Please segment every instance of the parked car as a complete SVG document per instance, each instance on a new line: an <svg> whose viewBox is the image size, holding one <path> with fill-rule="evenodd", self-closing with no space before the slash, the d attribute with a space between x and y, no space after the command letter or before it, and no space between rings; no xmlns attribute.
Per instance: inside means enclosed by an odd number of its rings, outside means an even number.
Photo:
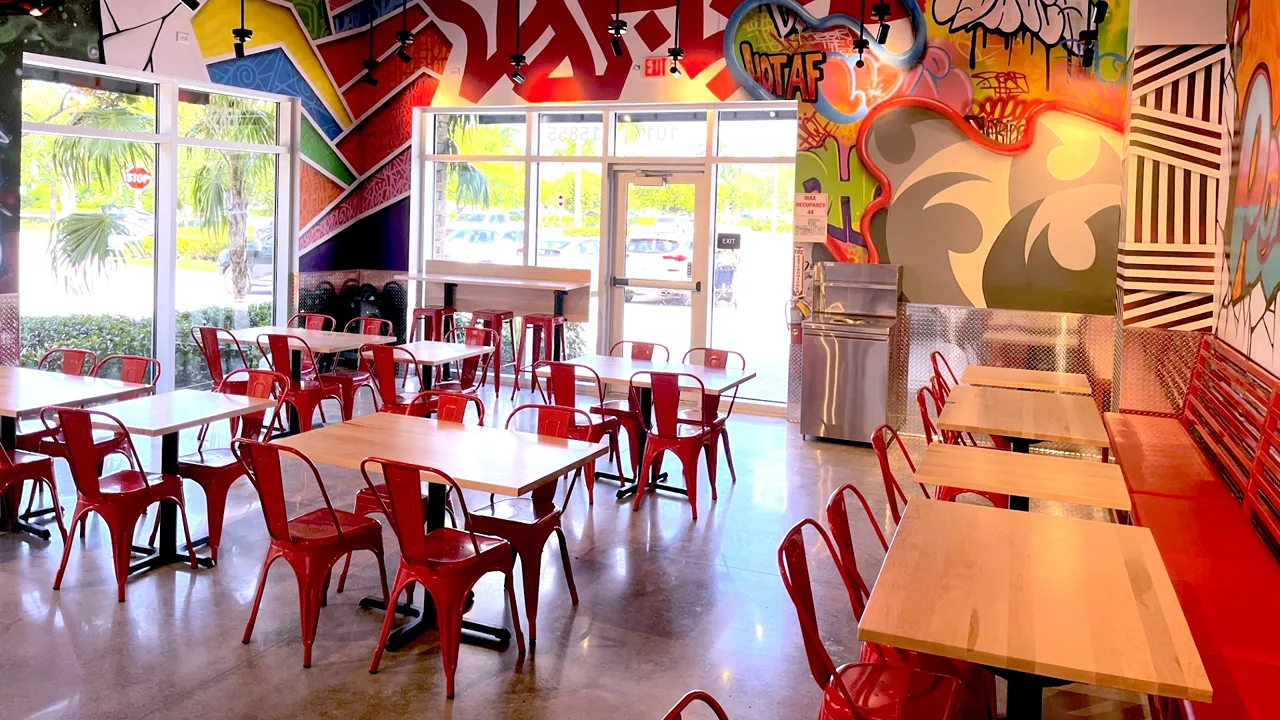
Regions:
<svg viewBox="0 0 1280 720"><path fill-rule="evenodd" d="M508 228L504 229L461 228L450 233L444 240L443 253L449 260L461 262L486 263L503 263L516 262L523 254L523 229Z"/></svg>
<svg viewBox="0 0 1280 720"><path fill-rule="evenodd" d="M257 289L270 289L273 283L274 267L274 250L275 240L273 223L270 223L257 231L246 247L246 258L249 273L250 291ZM217 269L229 294L233 292L233 281L230 268L230 248L221 250L217 257Z"/></svg>
<svg viewBox="0 0 1280 720"><path fill-rule="evenodd" d="M633 279L687 281L692 278L692 241L663 237L643 236L630 238L627 243L625 267L626 277ZM676 301L682 304L689 304L690 296L687 291L637 287L624 289L624 301L631 302L638 299L649 300Z"/></svg>
<svg viewBox="0 0 1280 720"><path fill-rule="evenodd" d="M598 237L568 237L552 239L539 239L537 255L541 258L552 259L550 264L558 266L589 269L597 267L599 256L600 242Z"/></svg>

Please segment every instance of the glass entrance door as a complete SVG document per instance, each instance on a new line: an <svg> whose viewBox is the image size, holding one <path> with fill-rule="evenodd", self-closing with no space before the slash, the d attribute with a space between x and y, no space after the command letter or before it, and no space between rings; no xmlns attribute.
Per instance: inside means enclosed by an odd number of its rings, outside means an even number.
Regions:
<svg viewBox="0 0 1280 720"><path fill-rule="evenodd" d="M622 170L615 172L614 216L611 245L612 284L611 341L628 340L660 343L670 349L672 361L679 361L690 347L703 345L707 335L710 204L709 182L705 173L692 171Z"/></svg>

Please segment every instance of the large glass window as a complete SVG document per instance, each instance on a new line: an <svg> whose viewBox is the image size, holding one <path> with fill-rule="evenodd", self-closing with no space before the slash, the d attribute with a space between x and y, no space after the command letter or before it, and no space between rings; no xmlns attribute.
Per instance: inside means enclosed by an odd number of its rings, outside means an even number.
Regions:
<svg viewBox="0 0 1280 720"><path fill-rule="evenodd" d="M522 155L526 149L526 119L524 114L461 114L444 114L436 116L435 150L437 154L448 155Z"/></svg>
<svg viewBox="0 0 1280 720"><path fill-rule="evenodd" d="M707 155L707 115L705 111L688 111L684 112L645 113L624 113L618 117L615 135L615 155L631 157L699 157Z"/></svg>
<svg viewBox="0 0 1280 720"><path fill-rule="evenodd" d="M539 115L539 149L538 154L552 156L600 156L603 151L604 129L602 113L549 113Z"/></svg>
<svg viewBox="0 0 1280 720"><path fill-rule="evenodd" d="M436 180L439 201L436 206L436 240L434 258L461 262L517 265L524 264L525 164L514 162L444 162L436 164Z"/></svg>
<svg viewBox="0 0 1280 720"><path fill-rule="evenodd" d="M19 243L19 278L22 364L34 366L46 350L64 345L88 349L100 355L129 354L156 357L163 363L161 384L182 387L209 383L209 372L188 334L195 324L237 328L273 323L278 255L286 256L293 232L281 231L276 219L281 168L288 149L280 146L280 120L288 108L274 99L183 88L143 73L127 79L60 69L51 64L26 64L23 76L22 230ZM161 155L159 143L175 141L178 146L176 156ZM172 277L174 290L157 282ZM177 117L177 127L163 119Z"/></svg>
<svg viewBox="0 0 1280 720"><path fill-rule="evenodd" d="M794 157L796 148L797 126L797 113L793 110L753 110L749 111L731 111L718 114L718 155L726 157Z"/></svg>

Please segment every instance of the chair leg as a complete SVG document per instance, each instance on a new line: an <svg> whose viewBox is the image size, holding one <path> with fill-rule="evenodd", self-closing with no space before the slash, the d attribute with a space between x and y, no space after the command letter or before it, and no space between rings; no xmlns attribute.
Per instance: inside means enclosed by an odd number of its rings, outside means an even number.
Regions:
<svg viewBox="0 0 1280 720"><path fill-rule="evenodd" d="M261 571L250 615L242 639L242 643L249 644L252 635L269 571L272 564L281 556L275 549L271 547L266 556Z"/></svg>
<svg viewBox="0 0 1280 720"><path fill-rule="evenodd" d="M465 596L465 591L458 593L430 592L435 605L440 641L440 647L446 680L446 696L450 699L454 698L455 676L460 646L463 598L454 595Z"/></svg>
<svg viewBox="0 0 1280 720"><path fill-rule="evenodd" d="M302 643L303 643L303 668L310 668L313 644L317 633L320 611L323 604L325 588L328 582L329 572L318 574L305 575L300 573L298 577Z"/></svg>
<svg viewBox="0 0 1280 720"><path fill-rule="evenodd" d="M68 533L64 521L62 509L58 500L58 496L55 482L52 477L45 478L39 478L34 481L34 484L42 487L47 484L53 501L52 508L58 528L64 544L68 541Z"/></svg>
<svg viewBox="0 0 1280 720"><path fill-rule="evenodd" d="M643 458L636 476L636 491L633 503L633 511L638 511L648 484L649 478L652 473L651 468L660 461L663 450L658 448L651 442L646 445Z"/></svg>
<svg viewBox="0 0 1280 720"><path fill-rule="evenodd" d="M118 595L118 602L124 603L125 599L125 585L129 572L129 565L132 555L132 548L133 532L137 517L131 522L126 518L118 516L108 519L104 516L107 521L108 529L112 547L113 559ZM127 527L121 527L122 524L127 524Z"/></svg>
<svg viewBox="0 0 1280 720"><path fill-rule="evenodd" d="M713 501L718 499L717 493L716 480L718 461L718 445L713 435L709 440L704 442L703 445Z"/></svg>
<svg viewBox="0 0 1280 720"><path fill-rule="evenodd" d="M384 553L381 547L371 548L371 551L375 556L380 574L380 585L382 592L384 604L389 607L393 606L389 592L384 560Z"/></svg>
<svg viewBox="0 0 1280 720"><path fill-rule="evenodd" d="M229 492L229 486L216 487L212 482L210 487L205 487L207 521L209 536L209 546L212 560L216 566L218 559L218 550L223 526L227 496Z"/></svg>
<svg viewBox="0 0 1280 720"><path fill-rule="evenodd" d="M525 614L528 625L528 643L531 651L536 649L536 623L539 601L541 560L543 547L530 545L523 547L513 545L520 560L525 602Z"/></svg>
<svg viewBox="0 0 1280 720"><path fill-rule="evenodd" d="M579 601L572 570L570 556L567 546L566 536L561 527L556 527L555 530L559 543L562 558L562 562L573 605L578 605Z"/></svg>
<svg viewBox="0 0 1280 720"><path fill-rule="evenodd" d="M516 597L514 589L513 572L513 568L504 568L505 582L505 587L508 597L508 601L519 655L523 656L526 652L525 638L521 627Z"/></svg>
<svg viewBox="0 0 1280 720"><path fill-rule="evenodd" d="M701 452L701 448L695 448L693 452L686 452L680 458L684 471L685 482L692 511L692 517L695 521L698 517L697 504L697 496L698 474L697 467L698 456Z"/></svg>
<svg viewBox="0 0 1280 720"><path fill-rule="evenodd" d="M59 568L55 576L55 580L53 586L53 590L59 590L69 558L72 545L68 540L64 544L64 549L63 554ZM74 532L77 523L80 523L82 527L86 517L87 511L78 503L74 510L69 528L69 532Z"/></svg>
<svg viewBox="0 0 1280 720"><path fill-rule="evenodd" d="M520 384L521 372L524 360L525 352L525 338L529 329L522 319L521 329L518 346L515 355L514 380L511 396L511 400L515 400L516 395L520 389Z"/></svg>
<svg viewBox="0 0 1280 720"><path fill-rule="evenodd" d="M191 566L192 569L198 569L198 564L192 543L185 507L185 499L179 494L175 501L178 507L178 514L182 521L183 530Z"/></svg>
<svg viewBox="0 0 1280 720"><path fill-rule="evenodd" d="M589 505L594 505L594 498L595 476L594 465L587 465L584 474L584 480L585 482L589 500Z"/></svg>
<svg viewBox="0 0 1280 720"><path fill-rule="evenodd" d="M723 442L726 460L731 476L731 483L736 484L736 473L733 462L729 439L729 434L726 427L721 427L719 435Z"/></svg>
<svg viewBox="0 0 1280 720"><path fill-rule="evenodd" d="M389 636L394 626L396 610L396 604L404 587L413 583L412 578L406 575L403 570L399 570L391 593L386 604L386 612L380 636L373 654L369 670L370 674L376 674Z"/></svg>
<svg viewBox="0 0 1280 720"><path fill-rule="evenodd" d="M347 553L345 556L344 566L340 574L339 580L336 592L340 594L344 591L345 583L351 563L353 553Z"/></svg>

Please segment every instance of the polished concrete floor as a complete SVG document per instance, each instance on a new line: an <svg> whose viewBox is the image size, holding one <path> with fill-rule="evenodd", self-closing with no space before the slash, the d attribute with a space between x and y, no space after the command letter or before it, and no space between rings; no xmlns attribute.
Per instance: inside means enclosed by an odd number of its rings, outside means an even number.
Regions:
<svg viewBox="0 0 1280 720"><path fill-rule="evenodd" d="M296 585L287 564L274 565L251 644L240 643L265 549L266 531L255 493L246 480L232 490L218 567L196 571L177 566L130 579L125 604L117 604L105 525L95 519L85 540L76 539L62 590L50 590L63 543L0 534L0 718L369 718L415 716L454 718L658 719L686 691L700 687L720 698L734 720L815 718L821 693L808 671L795 614L778 577L777 542L791 525L807 516L819 517L828 494L849 481L863 489L884 517L883 491L873 453L867 448L802 441L795 426L776 418L740 417L730 424L739 481L732 485L722 460L719 501L712 504L703 469L699 520L693 522L685 498L650 495L638 513L612 498L611 485L600 483L594 507L580 489L570 501L565 520L581 604L571 605L554 542L544 556L537 652L526 656L463 645L459 662L456 700L446 700L435 632L404 650L384 655L379 675L366 672L383 614L358 608L360 596L378 591L373 557L357 557L345 594L332 594L321 615L312 668L303 670ZM823 635L837 663L857 658L856 628L826 552L812 552ZM1139 696L1070 685L1047 695L1046 717L1145 718ZM472 618L504 624L508 617L500 577L493 574L479 584ZM328 492L339 507L347 507L362 481L355 472L322 466ZM287 487L292 505L301 512L321 505L319 493L294 471ZM869 529L859 525L860 562L870 581L883 557ZM193 534L204 535L203 496L198 486L187 484ZM64 505L70 508L75 494L63 467L59 477ZM387 531L388 572L395 573L395 538ZM490 397L490 416L506 416L506 400L495 413ZM140 541L151 526L148 520L137 529Z"/></svg>

